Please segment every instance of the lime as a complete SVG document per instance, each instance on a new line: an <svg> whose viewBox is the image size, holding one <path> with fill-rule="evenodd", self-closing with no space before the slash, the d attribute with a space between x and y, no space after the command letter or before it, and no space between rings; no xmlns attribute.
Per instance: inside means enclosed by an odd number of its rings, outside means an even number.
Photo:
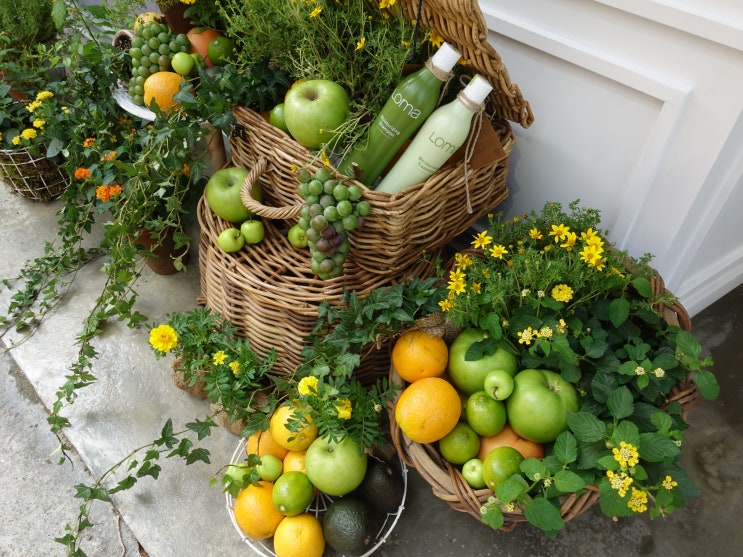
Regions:
<svg viewBox="0 0 743 557"><path fill-rule="evenodd" d="M223 66L228 63L234 52L235 48L234 41L227 37L222 36L213 38L208 44L207 49L207 56L214 66Z"/></svg>
<svg viewBox="0 0 743 557"><path fill-rule="evenodd" d="M269 116L269 123L279 129L280 129L288 134L288 129L286 125L284 114L284 103L279 103L270 111Z"/></svg>
<svg viewBox="0 0 743 557"><path fill-rule="evenodd" d="M277 480L281 476L283 469L283 463L276 455L266 454L260 458L260 463L255 468L261 478L266 481L273 482Z"/></svg>
<svg viewBox="0 0 743 557"><path fill-rule="evenodd" d="M485 436L491 436L496 434L502 430L506 423L506 410L505 405L502 401L498 401L487 395L486 391L477 391L468 397L465 407L465 415L467 422L478 435Z"/></svg>
<svg viewBox="0 0 743 557"><path fill-rule="evenodd" d="M286 516L295 516L303 512L309 506L314 496L314 487L305 473L298 471L288 471L281 475L275 482L272 493L272 498L275 506L280 512Z"/></svg>
<svg viewBox="0 0 743 557"><path fill-rule="evenodd" d="M439 440L439 450L443 458L452 464L459 465L463 464L477 455L480 443L477 433L467 424L463 422L458 422L452 431Z"/></svg>
<svg viewBox="0 0 743 557"><path fill-rule="evenodd" d="M519 473L519 468L521 463L524 459L520 452L510 446L502 446L494 449L487 455L483 462L483 479L488 488L494 491L497 486L515 474Z"/></svg>

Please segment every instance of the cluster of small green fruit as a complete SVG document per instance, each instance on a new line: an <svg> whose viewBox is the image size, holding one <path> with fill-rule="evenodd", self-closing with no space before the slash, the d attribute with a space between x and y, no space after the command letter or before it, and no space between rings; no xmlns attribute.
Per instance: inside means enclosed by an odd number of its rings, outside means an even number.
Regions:
<svg viewBox="0 0 743 557"><path fill-rule="evenodd" d="M160 71L170 71L172 57L179 52L190 53L190 42L186 34L174 34L167 24L153 21L140 26L136 30L136 35L132 40L129 52L131 58L132 74L129 82L128 91L134 103L138 105L144 105L144 82L151 75Z"/></svg>
<svg viewBox="0 0 743 557"><path fill-rule="evenodd" d="M301 209L298 225L305 233L311 255L311 270L323 280L340 276L350 248L347 232L362 227L364 220L371 210L370 202L361 199L363 192L361 187L356 184L349 185L335 177L331 171L325 167L321 167L313 175L306 169L301 169L298 173L298 193L305 201Z"/></svg>

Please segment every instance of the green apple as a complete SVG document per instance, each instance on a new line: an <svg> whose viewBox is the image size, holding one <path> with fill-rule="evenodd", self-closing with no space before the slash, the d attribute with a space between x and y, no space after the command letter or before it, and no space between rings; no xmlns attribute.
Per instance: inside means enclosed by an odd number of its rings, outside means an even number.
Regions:
<svg viewBox="0 0 743 557"><path fill-rule="evenodd" d="M257 244L264 240L265 234L265 228L263 222L259 220L248 220L243 222L240 229L242 235L246 244Z"/></svg>
<svg viewBox="0 0 743 557"><path fill-rule="evenodd" d="M481 489L487 487L483 478L483 461L478 458L473 458L464 463L461 473L467 483L474 489Z"/></svg>
<svg viewBox="0 0 743 557"><path fill-rule="evenodd" d="M468 351L472 345L487 338L487 333L479 329L466 329L457 336L450 347L448 369L453 384L461 391L468 395L478 391L484 390L484 382L487 374L496 369L502 369L514 376L517 370L517 360L516 356L498 344L492 354L486 354L475 360L468 360L466 356Z"/></svg>
<svg viewBox="0 0 743 557"><path fill-rule="evenodd" d="M229 222L239 224L250 218L252 214L243 203L241 199L241 190L244 182L249 173L247 169L239 167L227 167L216 171L208 180L204 192L208 206L216 215ZM263 195L260 183L255 183L252 190L252 197L257 201L262 201Z"/></svg>
<svg viewBox="0 0 743 557"><path fill-rule="evenodd" d="M491 371L487 374L484 380L484 391L495 400L500 401L504 400L509 397L513 390L514 386L513 376L505 370L499 369Z"/></svg>
<svg viewBox="0 0 743 557"><path fill-rule="evenodd" d="M287 93L284 100L284 115L287 128L295 140L302 145L310 149L317 149L334 138L334 130L345 122L348 114L350 103L348 92L339 84L329 80L316 79L302 82L291 88Z"/></svg>
<svg viewBox="0 0 743 557"><path fill-rule="evenodd" d="M288 231L287 235L288 239L292 246L301 249L307 247L308 241L305 230L298 224L291 227Z"/></svg>
<svg viewBox="0 0 743 557"><path fill-rule="evenodd" d="M565 380L557 373L549 370L535 369L525 369L514 375L514 390L505 401L509 424L518 435L531 441L542 443L554 441L560 433L567 430L567 414L573 412L577 412L579 408L577 391L571 383Z"/></svg>
<svg viewBox="0 0 743 557"><path fill-rule="evenodd" d="M305 471L312 484L321 491L332 496L341 496L351 492L361 484L366 473L367 465L367 456L362 447L352 438L348 436L341 437L337 442L332 440L327 436L322 436L314 440L307 449L305 457Z"/></svg>
<svg viewBox="0 0 743 557"><path fill-rule="evenodd" d="M520 465L524 458L517 450L509 446L501 446L493 449L485 458L483 462L483 479L487 487L494 491L502 483L514 475L520 473Z"/></svg>
<svg viewBox="0 0 743 557"><path fill-rule="evenodd" d="M189 76L194 70L196 66L196 60L189 53L183 52L176 52L171 60L171 68L177 73L184 76Z"/></svg>
<svg viewBox="0 0 743 557"><path fill-rule="evenodd" d="M466 421L479 436L491 436L500 432L506 424L507 417L505 404L488 396L485 391L477 391L468 398L464 409Z"/></svg>
<svg viewBox="0 0 743 557"><path fill-rule="evenodd" d="M277 480L281 476L283 469L283 463L278 457L269 454L261 456L260 463L255 466L255 469L263 480L273 482Z"/></svg>
<svg viewBox="0 0 743 557"><path fill-rule="evenodd" d="M239 251L245 245L245 240L240 230L232 227L226 229L219 234L217 241L218 246L226 253L231 253Z"/></svg>

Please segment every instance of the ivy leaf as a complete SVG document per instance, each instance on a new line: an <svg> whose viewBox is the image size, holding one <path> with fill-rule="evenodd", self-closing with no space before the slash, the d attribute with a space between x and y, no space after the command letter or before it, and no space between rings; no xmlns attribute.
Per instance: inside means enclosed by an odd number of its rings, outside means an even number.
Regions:
<svg viewBox="0 0 743 557"><path fill-rule="evenodd" d="M667 436L657 433L642 433L640 436L640 442L639 451L642 458L650 462L660 462L669 459L673 459L680 454L680 448Z"/></svg>
<svg viewBox="0 0 743 557"><path fill-rule="evenodd" d="M561 517L559 508L543 497L537 497L525 505L524 510L525 516L530 523L544 531L550 538L555 538L559 532L565 528L565 523Z"/></svg>
<svg viewBox="0 0 743 557"><path fill-rule="evenodd" d="M623 386L612 391L607 400L607 406L611 416L618 420L630 416L633 412L633 403L634 399L630 391L627 387Z"/></svg>
<svg viewBox="0 0 743 557"><path fill-rule="evenodd" d="M563 465L566 465L576 461L577 457L577 442L575 436L568 431L565 431L558 435L554 444L553 453Z"/></svg>
<svg viewBox="0 0 743 557"><path fill-rule="evenodd" d="M554 475L555 486L561 491L567 493L573 493L585 487L586 483L582 477L575 473L569 470L563 470Z"/></svg>
<svg viewBox="0 0 743 557"><path fill-rule="evenodd" d="M590 442L599 441L607 435L606 424L594 415L587 412L578 412L576 413L568 413L567 419L570 430L574 433L576 438L582 442Z"/></svg>
<svg viewBox="0 0 743 557"><path fill-rule="evenodd" d="M616 298L610 303L609 310L609 317L611 322L614 327L618 327L628 319L630 308L630 302L625 298Z"/></svg>

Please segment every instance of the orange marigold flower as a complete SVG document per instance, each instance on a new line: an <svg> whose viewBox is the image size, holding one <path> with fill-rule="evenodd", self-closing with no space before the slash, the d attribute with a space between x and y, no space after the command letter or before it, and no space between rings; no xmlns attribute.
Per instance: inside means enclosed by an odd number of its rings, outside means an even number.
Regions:
<svg viewBox="0 0 743 557"><path fill-rule="evenodd" d="M109 186L105 185L100 185L96 190L96 198L100 199L101 201L106 202L110 200L110 190Z"/></svg>
<svg viewBox="0 0 743 557"><path fill-rule="evenodd" d="M91 176L91 172L89 168L77 168L75 171L74 176L76 179L85 180L89 179Z"/></svg>
<svg viewBox="0 0 743 557"><path fill-rule="evenodd" d="M116 157L117 155L116 151L110 150L107 153L102 156L100 160L104 162L109 162L113 161Z"/></svg>
<svg viewBox="0 0 743 557"><path fill-rule="evenodd" d="M86 148L92 147L95 142L95 138L91 137L89 137L85 139L83 143L83 147Z"/></svg>
<svg viewBox="0 0 743 557"><path fill-rule="evenodd" d="M116 184L113 184L109 186L109 195L112 197L119 196L122 192L122 187Z"/></svg>
<svg viewBox="0 0 743 557"><path fill-rule="evenodd" d="M182 173L186 176L190 176L190 169L189 165L184 163L182 169Z"/></svg>

